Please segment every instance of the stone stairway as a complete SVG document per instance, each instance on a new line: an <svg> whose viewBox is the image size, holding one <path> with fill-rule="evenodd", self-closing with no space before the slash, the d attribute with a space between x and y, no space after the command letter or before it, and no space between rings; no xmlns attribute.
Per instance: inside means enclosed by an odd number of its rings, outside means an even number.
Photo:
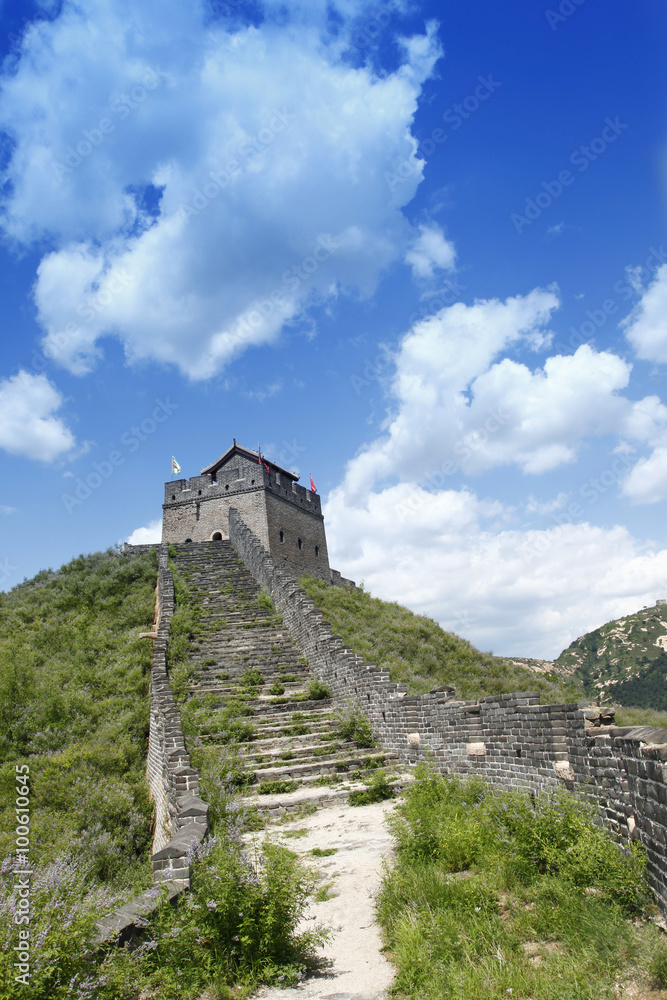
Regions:
<svg viewBox="0 0 667 1000"><path fill-rule="evenodd" d="M352 789L364 789L364 782L379 766L395 771L399 758L376 747L364 747L339 735L333 705L294 644L271 603L227 541L170 545L171 564L188 590L188 598L197 607L199 617L188 655L190 679L187 697L207 708L197 736L205 747L223 747L228 741L216 712L233 706L250 737L236 744L245 769L251 773L251 783L245 787L247 804L263 815L279 815L286 812L309 812L335 799L346 797Z"/></svg>

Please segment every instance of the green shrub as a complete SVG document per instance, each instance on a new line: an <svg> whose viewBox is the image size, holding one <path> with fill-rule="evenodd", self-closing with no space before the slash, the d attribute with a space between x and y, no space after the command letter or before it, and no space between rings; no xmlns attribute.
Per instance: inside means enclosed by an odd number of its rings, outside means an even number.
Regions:
<svg viewBox="0 0 667 1000"><path fill-rule="evenodd" d="M247 668L243 673L241 682L244 686L252 688L262 686L264 683L264 677L261 671L256 668Z"/></svg>
<svg viewBox="0 0 667 1000"><path fill-rule="evenodd" d="M275 794L286 794L292 792L300 783L295 780L267 780L259 783L258 792L260 795Z"/></svg>
<svg viewBox="0 0 667 1000"><path fill-rule="evenodd" d="M355 705L349 704L345 710L337 710L334 715L334 724L338 736L345 741L354 742L361 747L367 748L374 747L377 742L369 721Z"/></svg>
<svg viewBox="0 0 667 1000"><path fill-rule="evenodd" d="M259 608L269 610L273 612L275 611L274 605L269 595L265 591L261 591L257 599L257 604Z"/></svg>
<svg viewBox="0 0 667 1000"><path fill-rule="evenodd" d="M350 805L357 806L379 802L393 797L395 793L394 789L389 783L383 768L376 771L365 789L351 791L348 797Z"/></svg>
<svg viewBox="0 0 667 1000"><path fill-rule="evenodd" d="M280 696L284 694L285 690L285 686L279 680L274 681L269 690L271 695Z"/></svg>
<svg viewBox="0 0 667 1000"><path fill-rule="evenodd" d="M508 871L525 882L543 874L556 875L572 883L578 889L595 888L627 910L641 910L647 902L646 887L643 877L647 859L642 848L634 842L628 850L620 850L603 828L595 823L596 815L593 808L560 788L554 793L542 793L533 799L518 793L508 793L489 802L488 823L498 841Z"/></svg>
<svg viewBox="0 0 667 1000"><path fill-rule="evenodd" d="M328 686L322 682L316 679L312 679L309 684L307 690L307 696L308 700L321 700L331 698L331 692Z"/></svg>
<svg viewBox="0 0 667 1000"><path fill-rule="evenodd" d="M660 960L653 929L629 920L647 901L641 853L620 850L597 822L589 807L563 791L531 797L525 793L492 791L479 780L438 775L432 768L421 765L390 821L397 848L396 864L386 868L378 901L378 915L397 967L394 991L412 1000L458 997L474 1000L512 996L586 1000L615 995L624 970L646 963L644 957L653 954L658 977Z"/></svg>

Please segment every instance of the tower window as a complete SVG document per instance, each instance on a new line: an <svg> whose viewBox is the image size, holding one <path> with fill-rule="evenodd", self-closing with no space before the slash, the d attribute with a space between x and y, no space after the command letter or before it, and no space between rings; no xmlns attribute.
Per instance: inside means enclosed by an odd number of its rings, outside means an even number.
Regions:
<svg viewBox="0 0 667 1000"><path fill-rule="evenodd" d="M285 542L284 541L284 531L281 529L279 533L279 538L281 543Z"/></svg>
<svg viewBox="0 0 667 1000"><path fill-rule="evenodd" d="M254 485L255 483L255 479L251 479L251 485Z"/></svg>
<svg viewBox="0 0 667 1000"><path fill-rule="evenodd" d="M302 548L302 540L303 539L299 538L297 540L297 545L299 550L303 549Z"/></svg>
<svg viewBox="0 0 667 1000"><path fill-rule="evenodd" d="M225 490L228 490L229 488L229 484L225 484Z"/></svg>
<svg viewBox="0 0 667 1000"><path fill-rule="evenodd" d="M315 556L318 557L319 557L319 548L316 544L315 549Z"/></svg>
<svg viewBox="0 0 667 1000"><path fill-rule="evenodd" d="M202 495L202 491L200 488L198 491L198 495L200 496Z"/></svg>
<svg viewBox="0 0 667 1000"><path fill-rule="evenodd" d="M172 494L171 499L173 502L176 498L176 496L174 495L173 496Z"/></svg>

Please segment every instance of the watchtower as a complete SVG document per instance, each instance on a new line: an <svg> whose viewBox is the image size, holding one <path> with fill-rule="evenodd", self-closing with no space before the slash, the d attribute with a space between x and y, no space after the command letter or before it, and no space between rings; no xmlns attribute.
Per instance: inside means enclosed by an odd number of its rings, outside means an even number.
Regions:
<svg viewBox="0 0 667 1000"><path fill-rule="evenodd" d="M198 542L228 539L228 520L230 507L234 507L277 564L295 576L307 573L332 583L320 496L298 484L298 476L263 458L258 453L240 446L234 441L232 447L195 477L166 482L163 509L163 542Z"/></svg>

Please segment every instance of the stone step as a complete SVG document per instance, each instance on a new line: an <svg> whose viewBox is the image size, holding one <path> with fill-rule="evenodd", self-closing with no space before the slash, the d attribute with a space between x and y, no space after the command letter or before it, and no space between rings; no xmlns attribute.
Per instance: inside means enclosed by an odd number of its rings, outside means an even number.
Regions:
<svg viewBox="0 0 667 1000"><path fill-rule="evenodd" d="M306 779L314 780L321 775L367 769L371 765L383 766L392 764L398 761L397 755L386 754L381 752L373 754L358 751L347 755L331 755L325 758L317 758L305 763L284 762L282 766L259 768L254 769L259 781L279 780Z"/></svg>
<svg viewBox="0 0 667 1000"><path fill-rule="evenodd" d="M274 793L262 795L252 791L243 797L243 805L256 809L259 814L268 818L321 808L333 802L346 800L351 790L361 790L365 787L363 782L355 781L347 783L343 780L340 785L318 786L311 784L302 785L288 793ZM397 794L414 779L410 772L402 772L394 778L389 778L389 782L395 789Z"/></svg>
<svg viewBox="0 0 667 1000"><path fill-rule="evenodd" d="M341 753L349 752L355 748L355 744L350 742L342 742L335 739L324 742L313 743L311 738L310 742L305 742L293 747L286 746L262 747L242 752L244 759L248 764L257 763L265 764L274 761L277 766L282 766L283 761L281 755L286 752L292 753L292 757L284 763L296 764L306 761L322 759ZM255 748L256 744L253 740L248 746Z"/></svg>

